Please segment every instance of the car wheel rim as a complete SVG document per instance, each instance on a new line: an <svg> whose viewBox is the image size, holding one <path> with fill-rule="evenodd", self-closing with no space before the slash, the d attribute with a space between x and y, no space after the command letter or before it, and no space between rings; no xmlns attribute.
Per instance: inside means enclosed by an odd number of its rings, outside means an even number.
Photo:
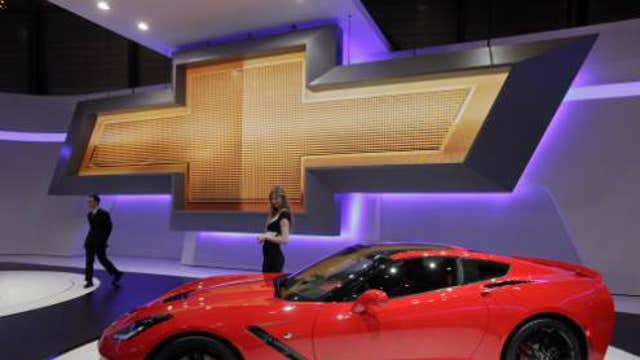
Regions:
<svg viewBox="0 0 640 360"><path fill-rule="evenodd" d="M557 360L576 359L576 350L575 345L569 336L561 329L551 326L541 326L536 328L517 345L516 352L516 359L523 360Z"/></svg>

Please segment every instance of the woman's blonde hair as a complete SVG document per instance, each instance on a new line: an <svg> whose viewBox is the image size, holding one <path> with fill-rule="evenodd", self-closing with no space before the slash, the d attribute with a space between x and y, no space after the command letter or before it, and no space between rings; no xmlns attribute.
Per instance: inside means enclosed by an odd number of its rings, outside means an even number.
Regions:
<svg viewBox="0 0 640 360"><path fill-rule="evenodd" d="M291 214L291 211L289 203L288 198L284 189L280 186L276 186L272 188L269 194L269 199L270 217L274 217L278 212L282 210L288 210ZM274 207L271 203L271 199L275 197L281 197L281 205L280 209Z"/></svg>

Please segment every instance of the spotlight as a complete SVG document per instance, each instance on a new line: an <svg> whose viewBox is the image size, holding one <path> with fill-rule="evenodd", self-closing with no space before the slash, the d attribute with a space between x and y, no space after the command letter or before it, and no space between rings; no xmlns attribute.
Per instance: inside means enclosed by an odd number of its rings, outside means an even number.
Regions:
<svg viewBox="0 0 640 360"><path fill-rule="evenodd" d="M109 11L111 8L108 2L104 1L99 1L97 4L98 9L105 11Z"/></svg>
<svg viewBox="0 0 640 360"><path fill-rule="evenodd" d="M138 22L137 26L140 31L148 31L149 29L149 28L148 24L142 21L141 21L139 22Z"/></svg>

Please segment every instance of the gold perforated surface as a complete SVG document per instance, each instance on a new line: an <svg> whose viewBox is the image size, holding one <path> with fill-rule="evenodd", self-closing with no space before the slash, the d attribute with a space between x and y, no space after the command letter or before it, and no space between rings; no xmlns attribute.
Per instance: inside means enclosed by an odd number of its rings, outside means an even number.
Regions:
<svg viewBox="0 0 640 360"><path fill-rule="evenodd" d="M100 114L81 172L85 175L187 171L187 201L194 203L242 203L263 202L274 185L283 186L293 201L301 201L303 189L303 166L328 167L378 165L389 163L429 163L427 155L444 152L463 110L477 84L471 82L453 85L436 83L432 80L410 79L400 82L343 90L311 92L304 87L304 53L294 53L187 69L187 107L143 110L134 113ZM473 131L477 131L482 121L475 119Z"/></svg>

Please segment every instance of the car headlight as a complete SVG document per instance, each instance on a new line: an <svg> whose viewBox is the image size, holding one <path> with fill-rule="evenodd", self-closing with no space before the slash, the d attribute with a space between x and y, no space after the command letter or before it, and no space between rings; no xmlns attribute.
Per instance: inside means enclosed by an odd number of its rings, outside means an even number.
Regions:
<svg viewBox="0 0 640 360"><path fill-rule="evenodd" d="M173 316L169 314L162 314L140 320L120 330L112 335L112 339L120 341L125 341L130 339L156 325L169 320L173 318Z"/></svg>

